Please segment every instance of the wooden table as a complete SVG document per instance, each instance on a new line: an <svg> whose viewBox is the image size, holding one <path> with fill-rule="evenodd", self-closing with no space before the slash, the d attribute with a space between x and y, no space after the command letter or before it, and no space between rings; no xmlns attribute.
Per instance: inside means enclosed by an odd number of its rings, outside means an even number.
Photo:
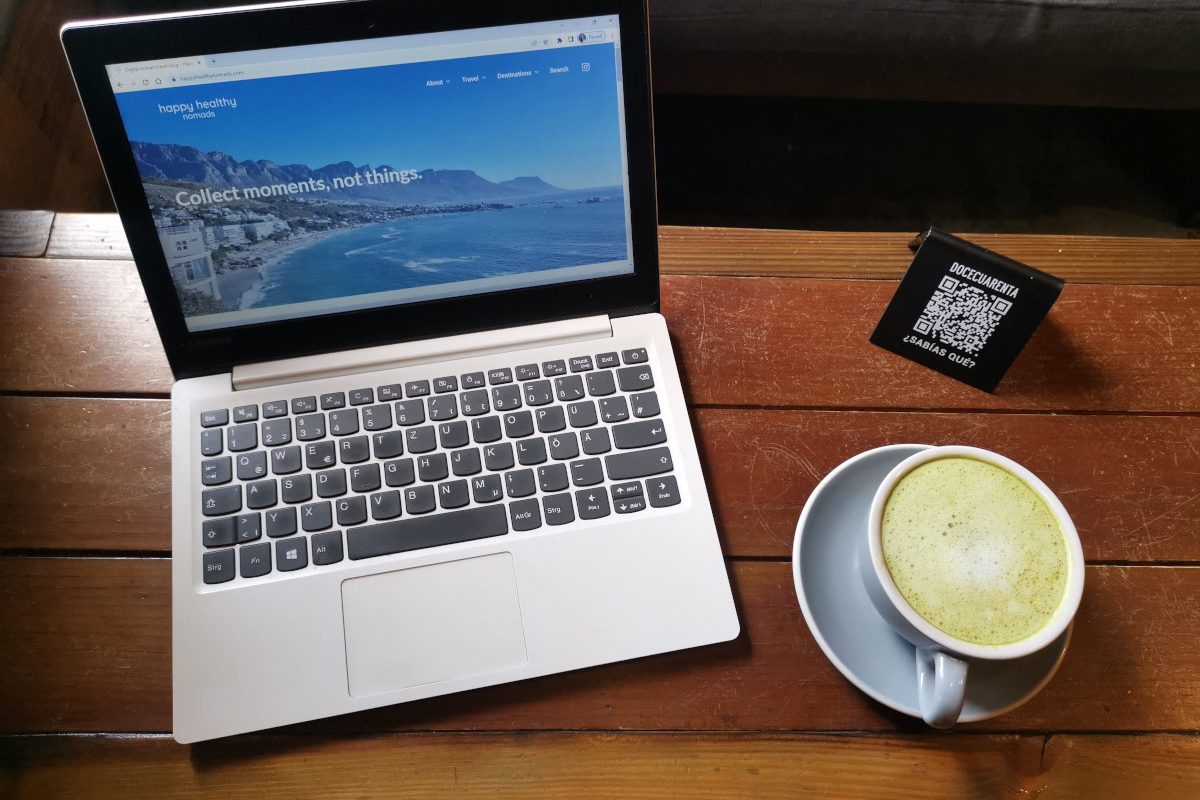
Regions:
<svg viewBox="0 0 1200 800"><path fill-rule="evenodd" d="M1200 241L1013 236L969 237L1067 279L1065 293L994 396L977 391L869 345L868 336L911 257L907 235L663 228L663 308L675 338L743 626L742 637L730 643L187 747L170 740L168 392L172 381L124 240L112 216L0 214L0 420L0 797L152 796L156 797L395 796L729 796L1200 797L1200 268ZM789 554L798 512L819 478L851 454L881 444L910 441L975 444L1001 451L1029 466L1057 491L1078 524L1088 562L1087 586L1072 645L1061 671L1036 699L1004 717L941 734L889 711L854 689L823 656L803 622L793 590Z"/></svg>

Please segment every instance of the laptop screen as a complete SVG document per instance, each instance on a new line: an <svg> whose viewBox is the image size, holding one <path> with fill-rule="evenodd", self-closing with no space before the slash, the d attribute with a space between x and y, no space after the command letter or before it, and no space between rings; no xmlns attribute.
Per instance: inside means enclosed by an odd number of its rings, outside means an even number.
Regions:
<svg viewBox="0 0 1200 800"><path fill-rule="evenodd" d="M495 27L107 65L108 75L188 330L204 331L633 273L633 267L618 17L603 17Z"/></svg>

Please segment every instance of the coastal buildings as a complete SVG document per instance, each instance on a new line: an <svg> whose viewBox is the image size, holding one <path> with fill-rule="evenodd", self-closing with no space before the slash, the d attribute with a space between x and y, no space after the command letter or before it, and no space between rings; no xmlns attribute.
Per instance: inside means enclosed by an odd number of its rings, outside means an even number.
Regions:
<svg viewBox="0 0 1200 800"><path fill-rule="evenodd" d="M220 296L210 251L207 246L200 226L193 224L159 226L158 233L172 278L180 289L203 292L219 301Z"/></svg>

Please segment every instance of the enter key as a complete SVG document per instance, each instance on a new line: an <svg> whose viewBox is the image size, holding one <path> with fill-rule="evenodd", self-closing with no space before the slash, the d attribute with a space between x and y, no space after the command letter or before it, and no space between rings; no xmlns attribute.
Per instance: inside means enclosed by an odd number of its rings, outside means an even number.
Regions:
<svg viewBox="0 0 1200 800"><path fill-rule="evenodd" d="M665 426L660 418L647 420L612 426L614 445L619 449L628 449L644 447L662 443L666 441Z"/></svg>

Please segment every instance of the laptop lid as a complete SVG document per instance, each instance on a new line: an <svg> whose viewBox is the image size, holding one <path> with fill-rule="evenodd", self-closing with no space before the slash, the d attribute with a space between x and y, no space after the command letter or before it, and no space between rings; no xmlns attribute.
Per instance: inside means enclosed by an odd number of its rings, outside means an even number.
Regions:
<svg viewBox="0 0 1200 800"><path fill-rule="evenodd" d="M645 6L629 0L501 3L451 2L416 5L366 0L359 2L299 3L67 25L61 36L169 361L178 378L230 370L240 364L601 313L618 315L656 310L658 295L656 225Z"/></svg>

